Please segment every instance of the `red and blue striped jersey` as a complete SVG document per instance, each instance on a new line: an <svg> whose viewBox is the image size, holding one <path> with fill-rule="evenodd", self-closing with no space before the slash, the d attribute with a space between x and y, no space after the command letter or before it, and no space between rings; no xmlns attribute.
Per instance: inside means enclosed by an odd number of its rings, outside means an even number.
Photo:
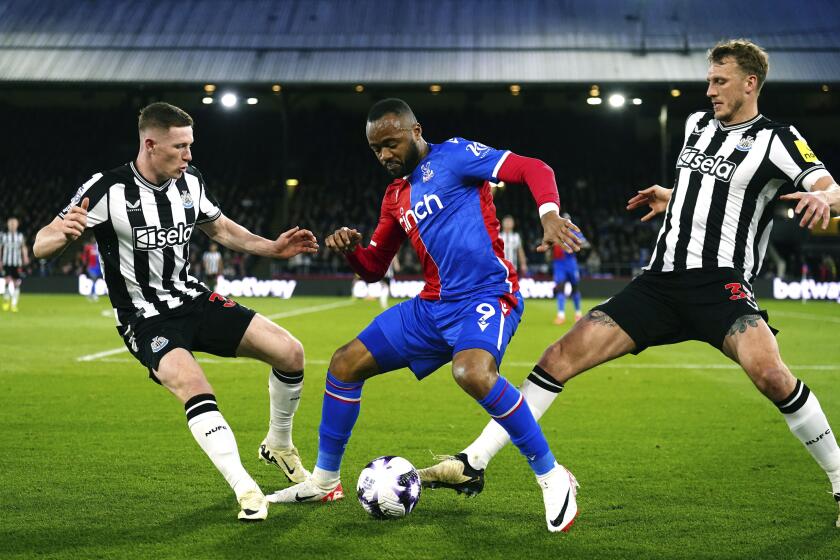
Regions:
<svg viewBox="0 0 840 560"><path fill-rule="evenodd" d="M358 248L347 257L355 271L366 280L378 279L380 267L384 270L404 240L408 238L419 256L426 284L419 297L432 300L455 300L478 294L512 294L518 290L518 281L514 266L504 258L503 244L499 237L499 224L488 181L497 181L499 170L510 152L491 148L483 144L459 138L453 138L441 144L429 144L429 152L409 176L392 181L385 192L379 222L367 249Z"/></svg>

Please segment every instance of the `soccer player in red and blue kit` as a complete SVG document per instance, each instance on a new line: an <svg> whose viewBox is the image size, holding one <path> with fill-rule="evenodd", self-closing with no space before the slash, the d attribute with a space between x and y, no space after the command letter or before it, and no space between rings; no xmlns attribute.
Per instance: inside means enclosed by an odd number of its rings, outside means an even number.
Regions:
<svg viewBox="0 0 840 560"><path fill-rule="evenodd" d="M555 295L557 303L557 314L553 323L560 325L565 323L565 284L569 282L571 289L571 294L575 312L575 322L581 318L581 294L579 286L580 280L580 274L576 255L567 253L560 245L554 245L552 258L553 264L553 277L555 284ZM582 234L578 233L582 248L588 248L589 244ZM570 219L569 215L564 213L563 217Z"/></svg>
<svg viewBox="0 0 840 560"><path fill-rule="evenodd" d="M344 253L352 269L368 283L380 280L403 242L408 238L418 255L424 271L425 285L420 295L382 312L358 337L334 353L327 373L316 468L308 480L270 495L269 502L331 501L344 496L340 481L340 462L360 410L361 393L365 379L408 366L419 380L451 361L454 380L506 430L532 468L543 491L547 526L550 531L567 531L577 514L575 477L556 462L540 428L518 390L497 372L504 352L517 327L524 308L514 267L505 260L494 206L487 181L527 184L537 203L544 231L540 252L559 244L571 251L580 249L575 225L559 216L559 198L553 172L545 163L456 137L436 145L423 140L422 129L408 105L399 99L386 99L375 104L368 114L366 132L369 145L394 180L385 191L379 222L367 247L360 247L361 233L343 227L327 238L326 247Z"/></svg>
<svg viewBox="0 0 840 560"><path fill-rule="evenodd" d="M96 282L102 275L99 257L98 246L94 240L90 240L83 246L82 258L83 264L88 277L91 281L91 286L88 298L93 301L98 301L98 296L96 293Z"/></svg>

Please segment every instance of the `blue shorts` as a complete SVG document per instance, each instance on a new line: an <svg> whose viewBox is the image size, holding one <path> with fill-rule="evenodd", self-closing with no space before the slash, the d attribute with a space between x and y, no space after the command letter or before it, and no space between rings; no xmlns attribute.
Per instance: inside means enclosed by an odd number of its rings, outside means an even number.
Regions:
<svg viewBox="0 0 840 560"><path fill-rule="evenodd" d="M90 267L88 268L87 269L87 274L89 278L93 279L97 279L102 277L101 271L100 267Z"/></svg>
<svg viewBox="0 0 840 560"><path fill-rule="evenodd" d="M572 256L561 260L554 260L553 264L554 272L554 282L559 285L568 282L574 286L580 283L580 274L576 258Z"/></svg>
<svg viewBox="0 0 840 560"><path fill-rule="evenodd" d="M458 351L470 349L482 349L492 354L499 368L508 343L515 332L524 310L524 300L518 292L507 296L481 296L453 302L431 301L416 297L401 303L381 313L358 337L373 356L382 373L406 367L410 368L417 378L421 379L448 363Z"/></svg>

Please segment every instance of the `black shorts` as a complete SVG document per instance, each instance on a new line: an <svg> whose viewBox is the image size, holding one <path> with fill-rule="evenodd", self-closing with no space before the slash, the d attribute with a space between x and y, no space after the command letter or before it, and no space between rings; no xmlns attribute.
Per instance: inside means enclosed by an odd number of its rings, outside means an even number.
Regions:
<svg viewBox="0 0 840 560"><path fill-rule="evenodd" d="M149 378L160 383L153 372L157 370L162 357L175 348L183 348L189 351L200 351L224 357L234 357L239 344L256 312L216 293L206 292L191 302L186 303L167 314L140 320L128 326L117 326L118 331L132 355L149 369Z"/></svg>
<svg viewBox="0 0 840 560"><path fill-rule="evenodd" d="M16 280L21 279L22 275L22 268L17 266L9 265L4 265L4 276L7 278L11 277Z"/></svg>
<svg viewBox="0 0 840 560"><path fill-rule="evenodd" d="M631 338L636 344L635 355L648 347L676 343L688 340L703 341L721 350L728 331L737 319L745 315L760 315L766 322L768 318L766 311L759 309L749 285L743 279L741 274L733 269L722 268L718 269L698 269L675 272L645 272L636 278L615 296L592 309L602 311L614 320ZM777 331L771 327L771 331L776 335Z"/></svg>

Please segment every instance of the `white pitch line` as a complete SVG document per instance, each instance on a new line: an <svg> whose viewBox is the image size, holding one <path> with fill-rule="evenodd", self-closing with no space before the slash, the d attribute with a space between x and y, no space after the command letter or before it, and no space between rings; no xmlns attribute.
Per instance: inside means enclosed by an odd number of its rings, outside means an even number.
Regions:
<svg viewBox="0 0 840 560"><path fill-rule="evenodd" d="M659 369L684 370L701 369L711 370L732 369L740 369L738 365L716 364L676 364L672 365L664 364L629 364L625 365L617 364L604 364L600 366L612 369L646 369L650 370ZM790 365L791 370L800 370L825 371L840 370L840 365L812 364L814 365ZM248 360L248 357L236 360L231 359L197 358L198 363L230 365L241 364L241 360ZM127 358L104 358L96 361L103 363L127 363L135 360ZM306 365L329 365L329 360L307 359ZM506 365L513 367L533 367L531 362L511 362Z"/></svg>
<svg viewBox="0 0 840 560"><path fill-rule="evenodd" d="M347 306L355 304L355 299L345 301L319 305L273 314L265 317L271 320L278 319L318 312ZM129 351L126 346L121 347L82 356L76 358L76 362L98 361L107 361L99 359ZM225 363L220 361L219 363Z"/></svg>
<svg viewBox="0 0 840 560"><path fill-rule="evenodd" d="M770 311L771 321L773 316L788 317L798 319L812 320L818 322L823 322L840 323L840 317L829 317L806 313L782 311Z"/></svg>
<svg viewBox="0 0 840 560"><path fill-rule="evenodd" d="M129 351L126 346L121 347L96 353L82 356L76 358L76 361L81 362L91 361L98 360L104 357Z"/></svg>
<svg viewBox="0 0 840 560"><path fill-rule="evenodd" d="M353 305L357 301L352 299L345 301L332 303L298 309L274 314L266 316L269 320L278 319L301 315L311 313Z"/></svg>

